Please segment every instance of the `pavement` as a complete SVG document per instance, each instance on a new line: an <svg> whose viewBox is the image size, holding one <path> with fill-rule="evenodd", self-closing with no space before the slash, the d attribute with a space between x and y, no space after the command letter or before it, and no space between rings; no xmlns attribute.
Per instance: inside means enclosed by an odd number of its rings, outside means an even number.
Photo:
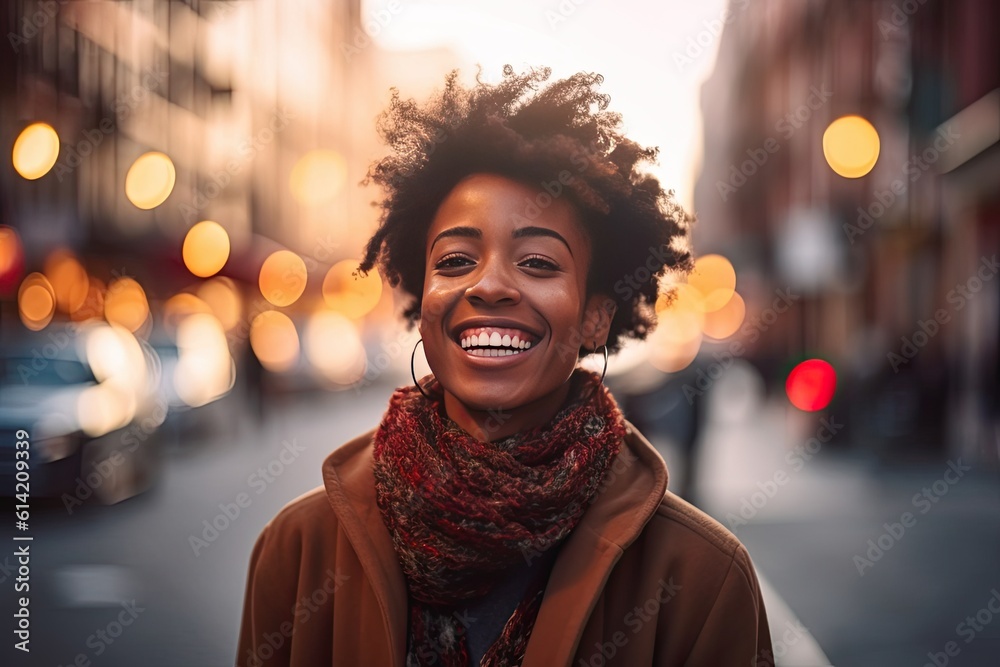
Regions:
<svg viewBox="0 0 1000 667"><path fill-rule="evenodd" d="M736 534L747 547L759 573L766 579L829 659L829 664L863 667L1000 666L1000 503L1000 476L994 464L957 456L918 464L880 462L857 443L845 442L835 414L803 414L780 397L768 399L744 390L748 383L735 372L728 387L725 377L717 383L698 450L697 503ZM672 470L681 470L677 448L665 437L655 441ZM801 666L817 664L818 657L797 657L791 650L778 664ZM782 639L772 627L776 650Z"/></svg>

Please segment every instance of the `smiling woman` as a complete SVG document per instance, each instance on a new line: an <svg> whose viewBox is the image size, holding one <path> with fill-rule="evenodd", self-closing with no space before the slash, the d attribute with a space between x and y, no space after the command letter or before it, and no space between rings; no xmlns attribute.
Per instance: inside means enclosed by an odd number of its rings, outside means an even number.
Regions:
<svg viewBox="0 0 1000 667"><path fill-rule="evenodd" d="M394 95L378 126L392 151L368 175L386 190L381 223L367 245L360 272L378 267L391 284L413 297L404 317L418 325L431 374L395 391L380 425L332 452L323 465L324 486L290 503L264 528L251 557L237 665L381 665L392 666L708 665L771 664L768 625L755 572L745 548L723 526L667 490L667 469L660 455L627 420L599 375L576 366L587 354L616 352L625 338L643 339L655 325L655 306L664 274L689 271L693 262L685 247L690 218L655 179L637 169L657 155L620 134L618 114L606 111L609 98L594 91L602 77L583 73L546 85L548 69L516 74L508 67L500 84L463 88L452 71L440 96L422 106ZM613 285L643 266L650 277L624 292Z"/></svg>
<svg viewBox="0 0 1000 667"><path fill-rule="evenodd" d="M420 330L428 362L442 388L445 410L461 427L485 440L497 439L549 420L566 400L569 387L567 381L577 362L573 340L585 329L593 330L591 348L604 344L611 314L601 308L606 297L586 294L586 279L590 262L590 242L569 201L559 199L526 227L516 222L526 200L535 195L531 187L494 174L474 174L462 180L442 202L430 226L422 303L423 310L434 315L420 318ZM488 433L479 425L490 417L489 410L507 410L511 418Z"/></svg>

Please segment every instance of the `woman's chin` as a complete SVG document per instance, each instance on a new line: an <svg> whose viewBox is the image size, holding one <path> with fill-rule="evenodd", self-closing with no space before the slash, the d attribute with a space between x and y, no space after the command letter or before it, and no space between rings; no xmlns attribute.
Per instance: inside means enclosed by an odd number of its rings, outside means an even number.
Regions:
<svg viewBox="0 0 1000 667"><path fill-rule="evenodd" d="M502 384L488 383L466 383L456 391L450 391L453 397L461 406L470 411L509 411L521 406L525 401L518 396L517 388L505 388Z"/></svg>

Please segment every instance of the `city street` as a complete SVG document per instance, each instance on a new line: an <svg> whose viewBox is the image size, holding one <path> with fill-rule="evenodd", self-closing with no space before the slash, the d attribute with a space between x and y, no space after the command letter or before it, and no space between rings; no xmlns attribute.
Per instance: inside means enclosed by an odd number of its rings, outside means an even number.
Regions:
<svg viewBox="0 0 1000 667"><path fill-rule="evenodd" d="M946 664L993 666L1000 647L1000 617L977 630L955 627L984 608L1000 584L1000 500L995 479L978 470L967 471L923 515L912 497L944 477L948 464L879 472L878 483L865 461L821 450L798 469L786 459L787 445L781 434L784 407L763 407L751 421L737 422L710 412L701 457L703 505L746 543L757 567L803 624L772 629L779 657L783 640L792 651L804 627L837 666L920 666L954 640L961 651ZM235 421L231 434L169 447L158 484L149 492L111 507L88 505L69 516L60 505L33 512L31 554L32 664L121 666L218 667L233 663L249 553L259 531L283 504L321 483L319 464L333 448L377 423L392 388L387 383L371 385L362 396L352 391L290 397L259 426L249 415ZM909 510L916 518L899 536L880 537ZM671 462L675 455L666 440L655 442ZM854 556L873 559L861 576ZM869 551L868 539L884 549L881 556Z"/></svg>

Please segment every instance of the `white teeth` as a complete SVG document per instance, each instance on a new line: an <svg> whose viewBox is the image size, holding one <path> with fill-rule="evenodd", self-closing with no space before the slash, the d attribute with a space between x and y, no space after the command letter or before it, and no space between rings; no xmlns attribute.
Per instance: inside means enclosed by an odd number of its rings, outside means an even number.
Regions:
<svg viewBox="0 0 1000 667"><path fill-rule="evenodd" d="M496 331L488 332L483 330L481 333L468 336L459 340L461 347L476 356L508 356L512 354L517 354L522 350L529 348L531 344L529 341L523 340L517 335L501 334ZM479 349L488 347L493 349Z"/></svg>
<svg viewBox="0 0 1000 667"><path fill-rule="evenodd" d="M506 356L520 354L520 350L503 350L479 348L471 348L468 353L473 356L487 357Z"/></svg>

